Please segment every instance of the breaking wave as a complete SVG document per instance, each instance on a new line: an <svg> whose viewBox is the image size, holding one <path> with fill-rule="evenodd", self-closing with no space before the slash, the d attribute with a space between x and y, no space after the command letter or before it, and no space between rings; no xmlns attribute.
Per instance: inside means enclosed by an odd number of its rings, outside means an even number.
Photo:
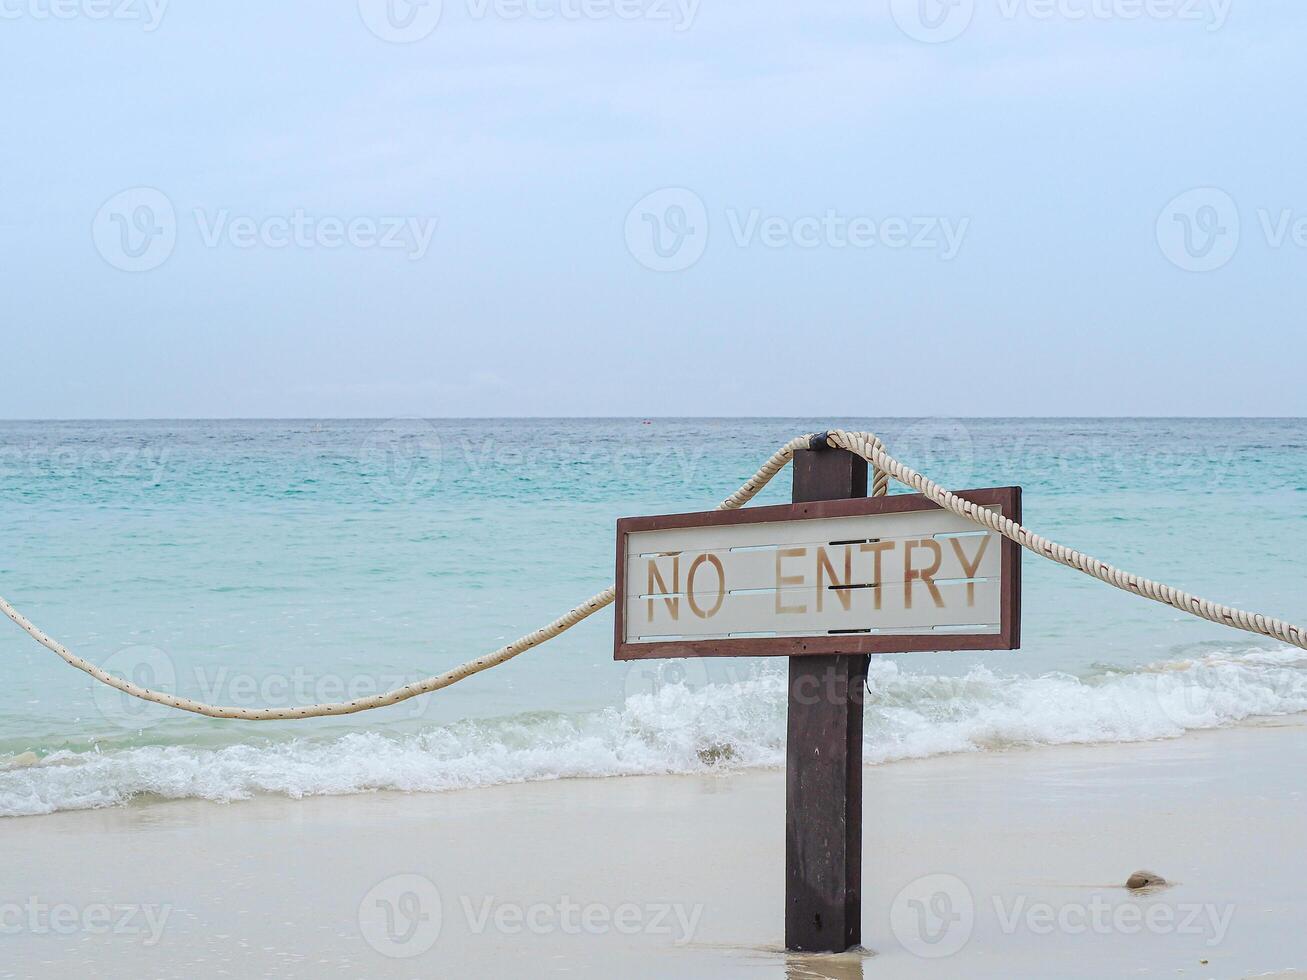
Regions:
<svg viewBox="0 0 1307 980"><path fill-rule="evenodd" d="M668 683L628 697L621 707L573 714L538 713L433 726L408 734L368 732L209 747L173 744L0 757L0 816L28 815L121 804L136 798L237 800L264 793L297 797L387 790L429 792L546 779L724 771L779 766L784 758L786 679L772 667L745 681L714 684ZM866 760L870 765L950 753L1000 750L1011 747L1138 741L1176 737L1187 731L1228 726L1250 718L1307 711L1307 656L1298 650L1226 645L1134 670L1105 668L1083 676L1057 673L1035 676L1001 675L980 667L958 677L903 671L891 660L873 659L866 692Z"/></svg>

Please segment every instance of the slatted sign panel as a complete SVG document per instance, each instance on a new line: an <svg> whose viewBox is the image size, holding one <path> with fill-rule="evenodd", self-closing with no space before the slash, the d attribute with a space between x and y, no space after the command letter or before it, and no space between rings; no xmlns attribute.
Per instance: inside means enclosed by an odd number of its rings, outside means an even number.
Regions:
<svg viewBox="0 0 1307 980"><path fill-rule="evenodd" d="M1015 649L1019 644L1020 554L1016 544L936 506L917 494L705 513L624 519L618 523L616 659L718 655L782 655L972 649ZM1020 520L1020 488L970 491L960 496Z"/></svg>

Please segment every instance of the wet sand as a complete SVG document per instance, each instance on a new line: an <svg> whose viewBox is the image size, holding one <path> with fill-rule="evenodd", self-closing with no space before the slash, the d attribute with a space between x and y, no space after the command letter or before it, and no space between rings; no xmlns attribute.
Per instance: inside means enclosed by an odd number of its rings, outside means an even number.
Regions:
<svg viewBox="0 0 1307 980"><path fill-rule="evenodd" d="M518 977L853 978L866 977L1249 977L1307 969L1307 858L1299 842L1307 826L1307 726L1295 719L1142 744L1057 748L932 758L866 770L863 951L836 957L787 957L782 944L784 781L780 772L556 781L429 795L389 794L295 800L262 798L240 803L140 802L129 807L0 820L0 977ZM1145 894L1127 892L1123 881L1141 867L1160 873L1174 884Z"/></svg>

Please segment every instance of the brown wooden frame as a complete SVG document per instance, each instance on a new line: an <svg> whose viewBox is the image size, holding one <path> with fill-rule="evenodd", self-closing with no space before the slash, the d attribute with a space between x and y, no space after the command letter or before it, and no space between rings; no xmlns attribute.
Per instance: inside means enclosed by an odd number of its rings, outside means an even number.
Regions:
<svg viewBox="0 0 1307 980"><path fill-rule="evenodd" d="M938 509L937 505L918 494L903 494L718 511L626 518L617 521L617 542L614 660L627 660L716 656L787 656L977 650L1011 650L1020 648L1021 547L1007 538L1001 539L1001 620L999 633L922 635L900 634L873 635L842 633L819 637L748 637L632 643L625 642L625 580L627 535L632 532L678 528L764 523L807 519L886 514ZM1015 521L1021 521L1021 487L1003 487L958 492L959 497L981 505L1001 507L1003 515Z"/></svg>

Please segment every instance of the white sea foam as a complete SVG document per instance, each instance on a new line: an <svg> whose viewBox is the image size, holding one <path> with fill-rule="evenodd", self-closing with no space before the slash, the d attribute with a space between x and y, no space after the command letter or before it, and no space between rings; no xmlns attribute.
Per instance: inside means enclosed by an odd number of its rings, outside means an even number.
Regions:
<svg viewBox="0 0 1307 980"><path fill-rule="evenodd" d="M677 684L629 697L622 707L570 716L538 714L433 727L416 734L353 733L324 739L200 748L183 745L147 746L0 760L0 815L24 815L119 804L140 796L231 801L262 793L292 796L347 794L381 789L428 792L531 780L661 773L689 773L774 766L783 763L786 686L783 674L770 672L744 682L693 687ZM906 672L889 660L873 660L866 701L866 759L874 764L949 753L1056 744L1138 741L1179 736L1187 730L1221 727L1254 717L1307 711L1307 660L1300 651L1243 647L1129 671L1105 671L1082 678L1061 674L1007 677L979 667L961 678Z"/></svg>

